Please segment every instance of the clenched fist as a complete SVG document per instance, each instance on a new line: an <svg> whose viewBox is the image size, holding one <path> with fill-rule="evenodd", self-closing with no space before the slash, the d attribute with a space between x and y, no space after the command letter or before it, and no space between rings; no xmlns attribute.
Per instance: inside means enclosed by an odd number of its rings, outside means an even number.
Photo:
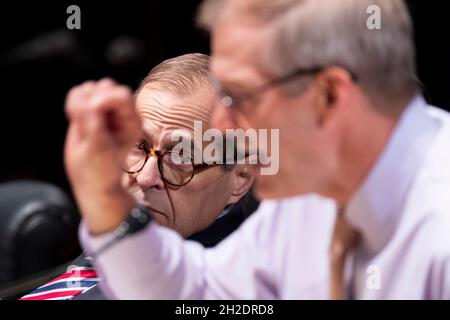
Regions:
<svg viewBox="0 0 450 320"><path fill-rule="evenodd" d="M135 111L133 94L128 87L122 86L109 79L103 79L97 82L89 81L71 89L67 95L65 109L70 122L65 147L65 166L76 198L88 230L93 234L100 234L114 230L135 204L121 185L121 177L123 173L121 167L127 153L140 136L141 130L141 123Z"/></svg>

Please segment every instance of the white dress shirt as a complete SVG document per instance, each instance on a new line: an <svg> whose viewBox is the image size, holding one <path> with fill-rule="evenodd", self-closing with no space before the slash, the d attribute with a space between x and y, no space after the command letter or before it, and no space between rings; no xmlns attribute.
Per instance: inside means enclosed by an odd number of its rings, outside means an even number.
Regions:
<svg viewBox="0 0 450 320"><path fill-rule="evenodd" d="M335 218L336 207L334 201L322 198L314 195L275 201L263 201L256 212L251 216L233 233L214 248L206 249L196 242L184 240L175 232L153 223L144 231L128 237L100 255L95 265L100 276L104 281L100 284L105 295L111 298L128 299L290 299L328 298L328 250ZM90 238L85 228L81 226L80 231L85 251L89 253L98 248L111 239L111 235Z"/></svg>
<svg viewBox="0 0 450 320"><path fill-rule="evenodd" d="M364 239L355 252L352 261L348 261L350 277L349 288L351 297L359 299L450 299L450 115L444 111L427 105L422 97L416 97L405 111L391 139L365 181L351 200L346 213L347 218L362 231Z"/></svg>
<svg viewBox="0 0 450 320"><path fill-rule="evenodd" d="M106 295L112 298L135 299L318 299L328 298L328 251L336 209L335 202L313 195L276 201L263 201L258 210L235 232L215 248L205 249L198 244L182 240L175 232L154 224L137 234L130 236L101 255L95 264L103 281L102 285ZM417 97L407 107L382 154L348 205L346 212L349 220L361 230L362 240L347 262L347 281L349 297L360 299L391 298L432 299L450 298L450 116L446 112L427 106L421 97ZM87 254L97 249L110 239L111 235L92 237L81 226L80 235L82 244Z"/></svg>

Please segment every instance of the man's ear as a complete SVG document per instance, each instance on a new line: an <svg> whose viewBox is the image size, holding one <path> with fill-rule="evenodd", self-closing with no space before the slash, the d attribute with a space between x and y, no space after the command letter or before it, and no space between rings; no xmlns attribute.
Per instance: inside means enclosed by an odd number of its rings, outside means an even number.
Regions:
<svg viewBox="0 0 450 320"><path fill-rule="evenodd" d="M248 164L236 164L232 171L234 183L233 189L230 197L228 203L230 204L238 202L250 189L254 182L256 174L255 166Z"/></svg>
<svg viewBox="0 0 450 320"><path fill-rule="evenodd" d="M347 94L350 87L353 83L351 76L347 71L339 67L332 67L323 72L322 76L321 74L318 79L319 95L319 102L318 104L320 109L319 122L322 124L337 111L335 110L338 105L342 104L342 101L348 98Z"/></svg>

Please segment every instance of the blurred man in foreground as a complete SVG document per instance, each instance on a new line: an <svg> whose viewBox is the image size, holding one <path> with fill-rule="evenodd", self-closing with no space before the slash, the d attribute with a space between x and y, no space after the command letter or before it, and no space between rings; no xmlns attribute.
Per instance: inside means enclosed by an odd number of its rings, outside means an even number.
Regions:
<svg viewBox="0 0 450 320"><path fill-rule="evenodd" d="M341 217L347 218L351 225L349 229L338 219L334 230L340 242L332 241L330 261L330 283L315 269L325 267L318 243L327 237L321 233L318 206L315 196L308 195L303 198L302 207L287 208L289 201L265 201L270 210L255 215L228 239L213 249L205 250L152 223L142 231L119 242L96 260L107 280L106 287L118 298L321 298L330 284L330 298L441 299L450 298L450 202L450 118L447 113L426 105L416 84L411 21L403 1L327 0L209 0L202 9L202 22L212 30L214 59L212 66L219 103L213 116L215 123L223 127L280 128L280 169L278 175L257 177L257 192L263 198L271 199L312 192L335 199L339 204ZM117 87L106 93L100 84L88 92L96 99L78 99L79 92L72 92L66 102L72 128L67 143L67 169L86 223L82 237L84 247L93 250L100 248L111 239L113 233L135 204L120 190L116 176L109 177L101 165L107 158L115 168L125 157L128 147L138 134L138 125L127 90ZM376 4L383 21L381 32L367 27L368 7ZM121 276L126 269L134 278L123 280ZM360 238L350 236L354 226L360 232ZM347 244L357 245L350 256ZM305 228L307 220L316 222ZM219 276L228 271L227 280Z"/></svg>

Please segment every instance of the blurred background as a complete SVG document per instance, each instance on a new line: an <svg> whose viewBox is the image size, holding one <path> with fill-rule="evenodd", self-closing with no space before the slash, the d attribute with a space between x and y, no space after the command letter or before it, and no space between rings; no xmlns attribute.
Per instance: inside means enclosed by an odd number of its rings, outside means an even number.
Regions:
<svg viewBox="0 0 450 320"><path fill-rule="evenodd" d="M0 38L1 114L0 135L1 143L0 182L21 178L33 178L54 183L68 191L68 184L64 173L62 153L67 123L63 112L64 96L71 87L88 79L97 79L108 76L135 88L154 65L167 58L190 52L208 52L208 37L195 28L194 19L198 1L123 1L119 2L95 1L42 1L23 0L19 1L7 1L0 5ZM70 30L66 29L67 7L73 3L81 8L81 30Z"/></svg>
<svg viewBox="0 0 450 320"><path fill-rule="evenodd" d="M165 59L189 52L209 52L208 36L195 27L194 19L199 0L103 1L79 1L22 0L18 1L3 1L0 5L0 106L1 110L0 131L1 150L0 157L0 183L23 179L32 179L48 182L59 187L72 197L63 166L63 146L67 124L63 109L65 95L71 87L87 79L97 79L108 76L135 88L153 66ZM416 0L409 0L408 5L412 14L416 30L417 56L419 75L433 104L448 110L450 109L450 36L444 2ZM66 21L70 14L66 13L67 7L74 4L81 8L81 30L67 30Z"/></svg>

